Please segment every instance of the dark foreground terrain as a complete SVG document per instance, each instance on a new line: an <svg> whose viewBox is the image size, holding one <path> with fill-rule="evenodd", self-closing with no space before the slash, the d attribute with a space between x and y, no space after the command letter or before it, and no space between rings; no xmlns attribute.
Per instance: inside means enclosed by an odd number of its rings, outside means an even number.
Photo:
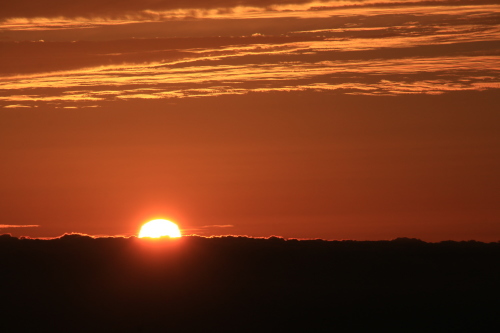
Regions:
<svg viewBox="0 0 500 333"><path fill-rule="evenodd" d="M413 239L398 239L391 241L342 241L263 239L239 237L205 238L191 236L180 239L150 240L131 238L94 238L78 235L68 235L52 240L19 239L2 234L0 240L1 332L8 332L246 332L325 331L474 332L497 331L500 313L500 243L456 242L427 243Z"/></svg>

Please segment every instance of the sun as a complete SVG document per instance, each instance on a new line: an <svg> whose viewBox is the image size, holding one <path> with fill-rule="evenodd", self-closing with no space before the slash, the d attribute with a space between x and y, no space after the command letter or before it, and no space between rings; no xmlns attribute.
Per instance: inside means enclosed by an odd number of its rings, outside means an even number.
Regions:
<svg viewBox="0 0 500 333"><path fill-rule="evenodd" d="M174 223L170 221L162 219L158 219L147 222L143 225L140 230L138 237L141 238L145 237L156 238L167 236L171 238L176 238L181 237L181 233L178 226Z"/></svg>

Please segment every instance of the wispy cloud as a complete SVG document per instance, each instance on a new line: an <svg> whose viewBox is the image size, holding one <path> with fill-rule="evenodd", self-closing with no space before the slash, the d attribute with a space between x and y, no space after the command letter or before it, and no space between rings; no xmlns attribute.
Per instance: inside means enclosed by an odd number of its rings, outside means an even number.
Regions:
<svg viewBox="0 0 500 333"><path fill-rule="evenodd" d="M234 225L228 224L224 225L208 225L200 227L201 228L230 228L234 227Z"/></svg>
<svg viewBox="0 0 500 333"><path fill-rule="evenodd" d="M92 102L117 99L151 99L226 94L238 94L256 91L311 89L346 89L363 91L372 90L388 90L387 82L392 82L390 89L391 93L424 92L444 92L448 90L481 90L487 88L497 88L500 83L498 79L498 56L463 56L461 57L428 57L405 59L368 60L301 62L293 63L293 72L288 63L205 66L195 66L175 68L161 64L123 66L72 72L54 73L47 75L36 75L0 82L0 89L13 94L0 96L0 100L9 105L13 103L44 101L49 102Z"/></svg>
<svg viewBox="0 0 500 333"><path fill-rule="evenodd" d="M6 105L2 107L4 108L29 108L29 106L20 104L10 104L12 105Z"/></svg>
<svg viewBox="0 0 500 333"><path fill-rule="evenodd" d="M0 229L13 228L25 228L38 227L41 225L14 225L0 224Z"/></svg>
<svg viewBox="0 0 500 333"><path fill-rule="evenodd" d="M360 1L338 0L321 0L317 1L303 0L258 0L236 1L231 0L212 2L214 1L144 1L140 3L120 2L119 6L102 6L102 2L89 6L93 1L83 3L77 6L59 3L55 6L49 7L46 3L57 0L44 0L42 6L38 7L22 3L34 2L30 0L9 3L0 14L0 30L17 30L46 31L66 29L89 29L117 25L133 25L137 33L138 23L157 23L188 20L193 22L209 18L213 26L214 20L243 20L289 18L314 19L335 17L340 18L359 16L370 17L382 15L428 15L430 11L435 15L467 15L492 12L499 4L494 0L477 0L473 2L466 0L403 1L399 0L368 0ZM189 30L193 32L193 25Z"/></svg>
<svg viewBox="0 0 500 333"><path fill-rule="evenodd" d="M204 234L208 232L208 230L212 229L225 228L234 228L234 225L228 224L224 224L226 225L209 225L199 226L192 228L183 228L182 231L183 234Z"/></svg>
<svg viewBox="0 0 500 333"><path fill-rule="evenodd" d="M254 11L261 9L272 11L281 9L290 10L296 9L300 10L338 3L348 4L352 1L274 0L225 0L217 1L195 0L144 0L139 2L132 0L123 0L117 3L112 3L95 0L78 0L70 2L61 2L57 0L46 0L42 2L33 0L20 0L4 4L0 18L19 17L31 18L40 17L64 17L75 18L79 17L94 18L121 17L157 17L159 13L173 13L186 11L194 16L206 13L212 13L227 14L244 9ZM364 0L369 3L374 1Z"/></svg>
<svg viewBox="0 0 500 333"><path fill-rule="evenodd" d="M40 103L57 103L66 108L77 102L80 106L97 104L101 101L212 96L281 90L328 90L342 93L373 94L441 93L452 90L473 90L498 89L500 83L499 76L500 5L493 5L487 2L402 2L386 1L376 5L372 0L359 3L326 2L323 7L312 10L312 3L287 5L291 13L274 8L269 12L286 17L296 13L301 20L264 20L242 19L226 20L223 26L228 32L248 23L248 32L268 22L267 29L272 35L255 34L251 37L172 38L126 39L102 42L5 42L0 57L0 106L12 108ZM221 19L197 20L194 30L188 30L195 35L205 27L220 24ZM221 11L219 15L231 15L235 12ZM39 61L33 62L32 54L37 54ZM328 19L313 17L319 13Z"/></svg>

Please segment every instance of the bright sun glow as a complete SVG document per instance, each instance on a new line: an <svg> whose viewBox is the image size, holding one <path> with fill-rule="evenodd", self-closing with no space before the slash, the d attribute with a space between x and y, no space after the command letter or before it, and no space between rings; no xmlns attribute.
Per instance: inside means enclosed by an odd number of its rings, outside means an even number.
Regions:
<svg viewBox="0 0 500 333"><path fill-rule="evenodd" d="M138 236L140 238L146 237L155 238L166 236L173 238L181 237L181 233L177 225L170 221L162 219L156 219L146 223L142 226Z"/></svg>

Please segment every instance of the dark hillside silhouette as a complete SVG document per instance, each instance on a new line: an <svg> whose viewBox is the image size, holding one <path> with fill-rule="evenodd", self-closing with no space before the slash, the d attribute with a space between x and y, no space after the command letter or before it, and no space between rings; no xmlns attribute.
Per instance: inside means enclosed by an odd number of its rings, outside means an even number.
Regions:
<svg viewBox="0 0 500 333"><path fill-rule="evenodd" d="M2 288L2 331L105 332L218 332L354 331L396 330L402 332L420 332L491 331L498 321L500 292L500 243L454 242L427 243L416 239L400 238L390 241L355 241L287 240L276 237L265 239L238 237L205 238L196 236L187 236L180 239L150 240L131 238L95 238L73 234L50 240L17 238L6 235L0 236L0 281Z"/></svg>

